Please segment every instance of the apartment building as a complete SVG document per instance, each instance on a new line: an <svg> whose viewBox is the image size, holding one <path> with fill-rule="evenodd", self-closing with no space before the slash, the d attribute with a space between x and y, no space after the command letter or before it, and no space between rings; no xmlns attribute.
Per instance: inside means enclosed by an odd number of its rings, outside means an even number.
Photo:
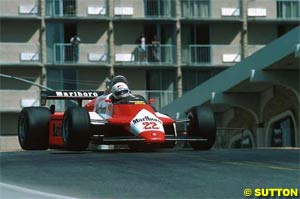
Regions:
<svg viewBox="0 0 300 199"><path fill-rule="evenodd" d="M234 65L298 25L300 17L300 4L298 0L0 0L1 35L0 40L0 73L15 77L19 77L56 90L103 90L107 79L116 74L125 75L129 80L129 87L136 92L155 99L154 107L159 108L164 106L221 71ZM0 81L0 91L1 135L16 134L18 112L25 106L39 105L39 87L19 80L1 76ZM145 39L145 48L141 44L141 34Z"/></svg>

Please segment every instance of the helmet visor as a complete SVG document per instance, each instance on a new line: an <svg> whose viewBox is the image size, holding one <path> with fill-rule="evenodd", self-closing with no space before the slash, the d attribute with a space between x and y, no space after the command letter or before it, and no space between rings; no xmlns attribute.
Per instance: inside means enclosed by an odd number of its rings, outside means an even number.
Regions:
<svg viewBox="0 0 300 199"><path fill-rule="evenodd" d="M126 89L124 90L120 90L122 91L115 92L115 96L120 96L129 92L130 91Z"/></svg>

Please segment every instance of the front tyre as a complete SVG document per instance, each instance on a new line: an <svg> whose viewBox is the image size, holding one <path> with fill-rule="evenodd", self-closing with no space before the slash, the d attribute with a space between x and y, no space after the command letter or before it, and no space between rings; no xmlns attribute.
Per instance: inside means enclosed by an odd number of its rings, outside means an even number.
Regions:
<svg viewBox="0 0 300 199"><path fill-rule="evenodd" d="M189 142L191 147L195 150L208 150L215 144L216 136L216 125L214 115L212 111L212 110L207 107L194 107L189 111L187 115L190 120L190 123L187 129L188 137L201 138L203 138L207 140L205 141L191 141Z"/></svg>
<svg viewBox="0 0 300 199"><path fill-rule="evenodd" d="M48 149L49 143L49 129L50 111L48 108L44 107L25 107L27 108L23 108L19 115L18 120L18 137L19 143L22 149L27 150L44 150Z"/></svg>
<svg viewBox="0 0 300 199"><path fill-rule="evenodd" d="M65 111L63 121L63 141L66 148L66 149L74 151L81 151L85 150L88 146L90 139L90 131L89 133L90 127L90 118L88 112L85 108L77 107L70 107Z"/></svg>

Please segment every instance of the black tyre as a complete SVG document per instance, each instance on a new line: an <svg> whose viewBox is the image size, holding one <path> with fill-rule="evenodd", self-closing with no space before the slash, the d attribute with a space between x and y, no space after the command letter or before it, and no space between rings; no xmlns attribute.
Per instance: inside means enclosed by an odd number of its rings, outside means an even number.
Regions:
<svg viewBox="0 0 300 199"><path fill-rule="evenodd" d="M88 146L90 139L90 118L88 112L85 108L77 107L70 107L65 111L63 121L63 139L66 149L76 151L80 151L85 150Z"/></svg>
<svg viewBox="0 0 300 199"><path fill-rule="evenodd" d="M207 141L190 141L189 143L191 147L195 150L208 150L215 144L216 136L216 125L214 115L212 111L212 110L207 107L193 107L188 113L188 118L190 119L190 123L187 129L188 137L201 138L207 139Z"/></svg>
<svg viewBox="0 0 300 199"><path fill-rule="evenodd" d="M18 122L18 138L20 146L25 150L44 150L48 149L49 145L49 129L50 111L48 108L44 107L25 107L27 108L23 108L19 115Z"/></svg>

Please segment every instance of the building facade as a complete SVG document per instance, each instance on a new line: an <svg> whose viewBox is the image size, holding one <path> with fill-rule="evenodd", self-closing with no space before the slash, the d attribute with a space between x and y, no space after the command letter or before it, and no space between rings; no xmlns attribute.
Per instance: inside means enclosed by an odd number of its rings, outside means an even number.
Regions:
<svg viewBox="0 0 300 199"><path fill-rule="evenodd" d="M300 17L300 4L298 0L146 0L1 0L0 5L1 34L0 41L0 69L2 74L23 78L56 90L104 90L106 80L117 74L124 74L129 80L129 85L131 89L150 98L154 98L156 108L163 107L193 88L222 71L242 61L255 52L298 25ZM18 113L24 106L39 105L39 87L13 79L5 77L0 77L0 89L1 135L16 134L17 119ZM141 42L144 37L145 45Z"/></svg>

